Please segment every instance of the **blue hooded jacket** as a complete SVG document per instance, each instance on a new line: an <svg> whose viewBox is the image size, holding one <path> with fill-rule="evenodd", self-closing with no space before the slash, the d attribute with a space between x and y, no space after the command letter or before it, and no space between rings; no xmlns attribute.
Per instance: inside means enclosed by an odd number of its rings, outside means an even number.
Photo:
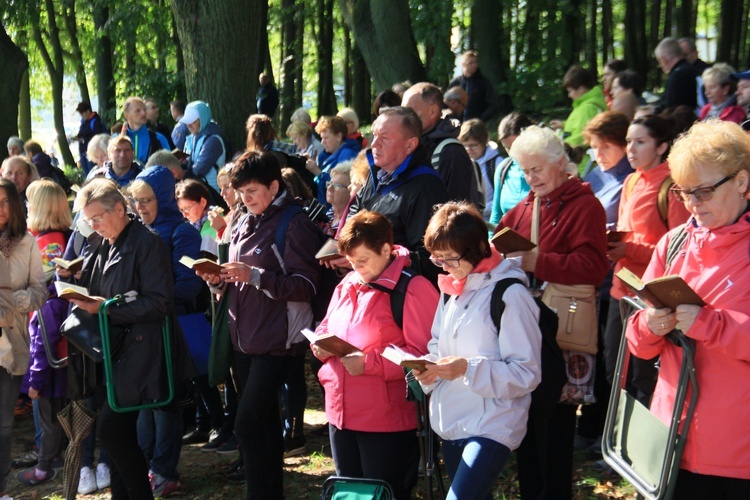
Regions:
<svg viewBox="0 0 750 500"><path fill-rule="evenodd" d="M324 149L318 156L317 163L322 173L314 178L318 188L317 196L320 203L330 207L326 200L326 184L330 179L330 170L340 163L349 160L353 160L361 150L361 145L355 140L349 140L345 139L339 148L334 153L327 153Z"/></svg>
<svg viewBox="0 0 750 500"><path fill-rule="evenodd" d="M185 143L184 152L189 155L188 167L195 178L204 178L215 190L220 191L216 178L218 173L215 167L222 168L227 161L226 154L226 148L222 138L223 132L217 123L212 120L212 114L209 105L202 101L193 101L186 106L185 117L192 110L197 111L200 122L200 129L198 134L187 136Z"/></svg>
<svg viewBox="0 0 750 500"><path fill-rule="evenodd" d="M178 262L185 255L195 259L201 258L200 248L201 240L199 232L183 219L175 198L175 182L170 170L163 166L153 166L138 174L137 178L147 183L155 194L158 206L156 218L148 227L156 232L167 244L171 253L172 270L175 280L175 311L178 316L195 311L195 301L204 282L198 277L194 271Z"/></svg>

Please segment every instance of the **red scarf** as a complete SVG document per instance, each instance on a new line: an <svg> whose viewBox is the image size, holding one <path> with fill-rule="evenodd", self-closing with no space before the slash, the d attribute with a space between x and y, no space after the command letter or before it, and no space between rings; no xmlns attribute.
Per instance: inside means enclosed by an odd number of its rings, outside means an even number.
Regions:
<svg viewBox="0 0 750 500"><path fill-rule="evenodd" d="M438 286L441 291L442 292L449 295L460 295L463 291L468 276L458 280L454 280L450 274L438 275ZM478 263L476 267L472 270L470 274L482 274L488 272L496 267L502 259L502 255L493 247L491 249L491 256L484 259Z"/></svg>

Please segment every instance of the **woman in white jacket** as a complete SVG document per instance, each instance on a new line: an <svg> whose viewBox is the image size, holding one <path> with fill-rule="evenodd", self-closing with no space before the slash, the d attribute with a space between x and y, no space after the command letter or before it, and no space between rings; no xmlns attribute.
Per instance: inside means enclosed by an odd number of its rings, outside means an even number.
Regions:
<svg viewBox="0 0 750 500"><path fill-rule="evenodd" d="M438 360L423 372L414 372L426 392L431 393L430 416L433 429L443 439L443 455L451 482L448 498L492 498L492 487L512 450L518 447L525 433L532 391L541 380L541 335L538 325L539 309L523 285L513 283L502 296L505 306L499 332L490 315L491 296L497 282L506 278L516 278L527 284L526 275L514 260L506 260L488 243L485 221L474 207L466 203L446 203L433 216L425 233L425 245L434 264L442 267L448 274L439 276L439 289L450 298L440 302L432 328L432 338L428 345L429 352Z"/></svg>

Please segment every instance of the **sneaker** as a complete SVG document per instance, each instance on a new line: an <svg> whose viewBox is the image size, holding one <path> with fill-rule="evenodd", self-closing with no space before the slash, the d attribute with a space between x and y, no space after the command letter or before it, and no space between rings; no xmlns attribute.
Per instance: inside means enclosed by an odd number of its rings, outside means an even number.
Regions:
<svg viewBox="0 0 750 500"><path fill-rule="evenodd" d="M12 461L12 468L26 468L35 466L38 462L39 455L38 454L38 449L34 448L20 457Z"/></svg>
<svg viewBox="0 0 750 500"><path fill-rule="evenodd" d="M80 476L78 488L78 493L82 495L89 494L97 491L97 484L95 475L91 467L82 467L80 472Z"/></svg>
<svg viewBox="0 0 750 500"><path fill-rule="evenodd" d="M241 458L232 464L226 474L227 480L234 482L245 482L245 477L244 464Z"/></svg>
<svg viewBox="0 0 750 500"><path fill-rule="evenodd" d="M53 468L46 472L39 471L35 466L18 473L16 477L19 482L27 486L34 486L53 479L56 475L56 472Z"/></svg>
<svg viewBox="0 0 750 500"><path fill-rule="evenodd" d="M103 463L98 463L96 470L96 481L97 489L101 490L110 487L110 470L107 464Z"/></svg>
<svg viewBox="0 0 750 500"><path fill-rule="evenodd" d="M306 444L304 439L285 439L285 445L284 458L288 458L298 456L306 453L307 451Z"/></svg>
<svg viewBox="0 0 750 500"><path fill-rule="evenodd" d="M228 439L220 446L216 450L217 453L222 454L228 454L237 453L239 450L239 445L236 437L233 435Z"/></svg>
<svg viewBox="0 0 750 500"><path fill-rule="evenodd" d="M13 500L13 498L8 495L2 495L4 496L0 497L0 500Z"/></svg>
<svg viewBox="0 0 750 500"><path fill-rule="evenodd" d="M233 433L219 433L216 437L201 447L200 450L203 452L215 452L231 438L233 437Z"/></svg>
<svg viewBox="0 0 750 500"><path fill-rule="evenodd" d="M14 416L19 417L27 415L33 412L33 404L31 399L19 398L14 409Z"/></svg>
<svg viewBox="0 0 750 500"><path fill-rule="evenodd" d="M179 490L181 486L179 480L174 480L168 479L156 473L150 472L149 475L152 491L154 497L165 497Z"/></svg>
<svg viewBox="0 0 750 500"><path fill-rule="evenodd" d="M209 433L196 428L195 428L186 433L182 438L182 444L185 445L205 443L209 441Z"/></svg>

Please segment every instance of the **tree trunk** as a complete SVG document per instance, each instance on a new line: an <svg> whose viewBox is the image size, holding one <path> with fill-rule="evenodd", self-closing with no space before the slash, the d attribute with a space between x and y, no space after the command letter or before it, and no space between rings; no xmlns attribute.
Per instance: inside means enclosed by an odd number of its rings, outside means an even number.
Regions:
<svg viewBox="0 0 750 500"><path fill-rule="evenodd" d="M297 19L298 7L295 0L282 0L281 4L282 14L281 46L282 54L282 66L280 78L280 102L279 121L280 125L279 136L285 132L295 108L295 81L298 53L295 53L295 45L298 37L297 30L298 23Z"/></svg>
<svg viewBox="0 0 750 500"><path fill-rule="evenodd" d="M244 124L249 114L256 112L255 97L258 85L258 75L262 70L264 47L257 41L266 36L266 24L267 0L171 0L185 61L185 74L188 100L204 99L210 105L214 119L221 125L226 135L237 150L242 150L246 141Z"/></svg>
<svg viewBox="0 0 750 500"><path fill-rule="evenodd" d="M483 75L491 81L497 90L498 85L505 86L510 72L510 43L506 36L502 15L502 3L495 0L476 0L471 10L471 30L473 34L474 45L479 53L478 61ZM511 96L507 93L498 93L501 114L505 116L512 108Z"/></svg>
<svg viewBox="0 0 750 500"><path fill-rule="evenodd" d="M56 131L58 135L58 144L65 165L76 165L67 141L67 135L64 127L63 108L63 91L64 69L63 54L55 12L52 0L45 0L45 10L47 18L47 41L50 45L51 53L48 49L41 31L39 19L33 20L31 24L34 39L50 76L52 90L54 122Z"/></svg>
<svg viewBox="0 0 750 500"><path fill-rule="evenodd" d="M614 48L612 4L612 0L602 0L602 32L603 50L602 50L604 62L614 57Z"/></svg>
<svg viewBox="0 0 750 500"><path fill-rule="evenodd" d="M294 72L295 83L294 96L294 109L301 107L303 102L304 89L304 76L303 72L304 66L304 41L306 37L306 17L305 3L301 2L298 6L297 17L297 35L294 42L295 63Z"/></svg>
<svg viewBox="0 0 750 500"><path fill-rule="evenodd" d="M743 4L742 0L721 0L720 14L718 31L719 35L716 60L728 63L736 68L739 62L738 49L741 42L740 30L741 24L738 20L741 19Z"/></svg>
<svg viewBox="0 0 750 500"><path fill-rule="evenodd" d="M368 69L361 52L355 40L351 50L352 72L353 74L351 79L352 87L352 100L351 105L359 117L361 125L372 122L371 110L373 97L371 87L371 79Z"/></svg>
<svg viewBox="0 0 750 500"><path fill-rule="evenodd" d="M677 12L677 19L676 23L680 36L686 37L695 38L695 20L693 16L693 0L681 0L679 9Z"/></svg>
<svg viewBox="0 0 750 500"><path fill-rule="evenodd" d="M18 135L19 95L22 79L28 67L28 59L19 47L15 45L6 32L4 26L0 24L0 72L3 76L3 84L0 88L0 113L4 117L0 122L0 139L2 143L0 149L0 158L7 158L7 150L5 146L9 137Z"/></svg>
<svg viewBox="0 0 750 500"><path fill-rule="evenodd" d="M81 101L91 103L91 100L87 83L82 52L79 41L78 42L76 19L75 0L64 0L62 4L62 17L69 40L70 48L70 59L75 70L76 80L80 93Z"/></svg>
<svg viewBox="0 0 750 500"><path fill-rule="evenodd" d="M344 100L345 106L351 106L352 98L352 77L353 73L352 62L352 46L354 42L351 37L351 31L345 24L343 28L344 40L344 61L343 65L344 71Z"/></svg>
<svg viewBox="0 0 750 500"><path fill-rule="evenodd" d="M625 25L624 55L628 66L643 76L647 77L650 64L647 51L647 46L644 42L646 39L646 0L631 0L626 3L624 27Z"/></svg>
<svg viewBox="0 0 750 500"><path fill-rule="evenodd" d="M19 130L19 136L25 141L32 138L31 98L30 83L28 69L23 73L23 78L21 82L19 102L18 108L19 112L18 124Z"/></svg>
<svg viewBox="0 0 750 500"><path fill-rule="evenodd" d="M588 2L584 3L589 17L587 35L589 40L585 48L588 67L589 71L594 75L598 75L598 56L601 51L601 39L597 33L599 24L597 21L597 0L591 0Z"/></svg>
<svg viewBox="0 0 750 500"><path fill-rule="evenodd" d="M97 83L98 113L106 124L111 126L116 120L116 105L114 87L114 79L112 57L112 46L110 37L106 27L109 17L109 8L100 2L94 2L93 11L93 16L95 35L94 51Z"/></svg>
<svg viewBox="0 0 750 500"><path fill-rule="evenodd" d="M317 63L318 73L318 98L317 111L318 116L329 115L335 115L337 111L336 99L333 86L333 0L317 0L318 52L318 59Z"/></svg>
<svg viewBox="0 0 750 500"><path fill-rule="evenodd" d="M345 20L354 33L356 40L371 73L375 88L380 90L388 88L395 83L408 79L416 83L427 79L425 68L420 60L409 17L408 2L401 0L339 0L339 4Z"/></svg>

